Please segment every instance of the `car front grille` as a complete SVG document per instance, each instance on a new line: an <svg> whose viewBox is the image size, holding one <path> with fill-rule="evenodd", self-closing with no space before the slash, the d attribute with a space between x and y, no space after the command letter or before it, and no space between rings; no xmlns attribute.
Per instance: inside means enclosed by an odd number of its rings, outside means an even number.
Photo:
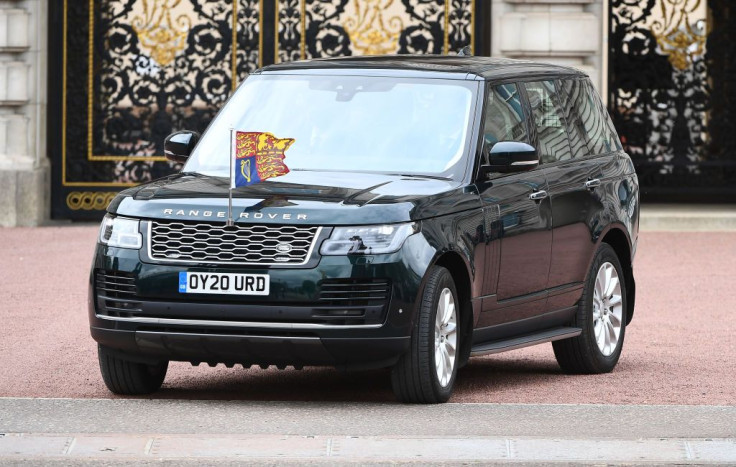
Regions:
<svg viewBox="0 0 736 467"><path fill-rule="evenodd" d="M239 225L229 226L208 223L152 221L150 233L150 255L152 259L170 262L201 262L248 265L303 265L308 261L310 251L319 233L320 227L249 225Z"/></svg>

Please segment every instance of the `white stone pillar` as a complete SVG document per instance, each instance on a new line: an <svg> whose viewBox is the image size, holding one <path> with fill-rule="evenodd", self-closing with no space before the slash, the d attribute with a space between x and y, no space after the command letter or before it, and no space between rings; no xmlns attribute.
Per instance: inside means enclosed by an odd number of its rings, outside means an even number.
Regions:
<svg viewBox="0 0 736 467"><path fill-rule="evenodd" d="M46 0L0 1L0 226L38 225L49 218L50 187L49 164L46 152L46 118L47 96L46 88L47 58L48 5Z"/></svg>
<svg viewBox="0 0 736 467"><path fill-rule="evenodd" d="M525 59L577 67L589 74L594 84L601 90L603 71L604 20L603 15L606 0L492 0L492 56Z"/></svg>

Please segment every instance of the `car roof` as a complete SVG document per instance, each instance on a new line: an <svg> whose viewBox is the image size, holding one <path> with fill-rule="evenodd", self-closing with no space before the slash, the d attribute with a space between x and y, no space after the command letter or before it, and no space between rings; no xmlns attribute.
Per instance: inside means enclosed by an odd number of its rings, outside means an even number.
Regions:
<svg viewBox="0 0 736 467"><path fill-rule="evenodd" d="M420 72L434 72L472 74L487 80L537 76L587 76L584 72L571 67L521 60L475 56L445 55L383 55L379 56L358 56L331 58L324 58L281 63L264 67L263 72L313 69L318 70L333 69L337 70L376 69L400 71L410 75L418 76Z"/></svg>

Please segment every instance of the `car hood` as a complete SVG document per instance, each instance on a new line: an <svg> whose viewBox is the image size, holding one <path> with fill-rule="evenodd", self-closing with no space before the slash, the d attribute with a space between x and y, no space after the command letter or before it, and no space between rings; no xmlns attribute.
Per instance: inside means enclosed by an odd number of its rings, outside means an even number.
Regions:
<svg viewBox="0 0 736 467"><path fill-rule="evenodd" d="M411 175L404 176L369 173L293 171L287 175L246 187L240 187L232 191L232 212L234 220L242 222L312 224L317 225L346 225L402 222L422 219L479 207L480 200L473 186L465 186L456 181ZM185 220L218 220L224 222L227 218L229 180L223 177L212 177L199 174L185 173L165 178L121 192L108 207L108 211L120 215L141 218L167 218Z"/></svg>

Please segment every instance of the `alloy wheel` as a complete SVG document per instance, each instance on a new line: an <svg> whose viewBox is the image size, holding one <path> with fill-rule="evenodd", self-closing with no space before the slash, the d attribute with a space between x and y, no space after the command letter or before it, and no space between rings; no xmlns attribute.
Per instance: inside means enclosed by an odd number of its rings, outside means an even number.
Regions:
<svg viewBox="0 0 736 467"><path fill-rule="evenodd" d="M440 294L437 307L435 327L435 363L438 380L441 386L445 387L449 384L451 380L456 359L457 343L457 318L455 301L452 293L449 288L444 288Z"/></svg>
<svg viewBox="0 0 736 467"><path fill-rule="evenodd" d="M620 279L615 267L609 262L605 262L600 267L596 275L593 300L593 322L595 339L599 349L603 355L607 357L613 354L617 347L621 332L623 316L623 306Z"/></svg>

